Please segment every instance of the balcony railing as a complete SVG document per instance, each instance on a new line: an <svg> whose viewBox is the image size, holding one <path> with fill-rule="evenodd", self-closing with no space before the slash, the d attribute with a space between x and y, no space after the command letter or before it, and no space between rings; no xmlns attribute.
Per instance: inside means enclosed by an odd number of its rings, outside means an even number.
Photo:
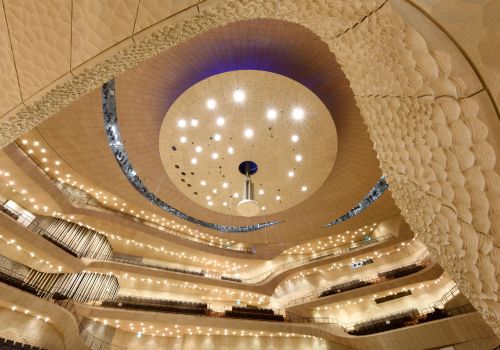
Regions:
<svg viewBox="0 0 500 350"><path fill-rule="evenodd" d="M367 240L363 239L358 241L333 248L325 250L320 254L310 257L292 261L278 265L254 277L248 278L241 278L233 276L227 276L215 271L196 270L186 269L160 264L149 263L142 261L130 258L125 255L121 255L115 254L111 256L104 255L100 252L86 251L83 253L72 248L59 241L56 236L41 226L38 221L3 205L0 205L0 210L8 215L19 223L52 243L70 254L78 258L86 258L105 261L113 261L119 263L127 264L173 272L195 275L202 277L229 281L248 284L254 284L262 282L271 276L285 271L292 268L327 259L347 253L357 251L368 246L386 241L394 237L390 234Z"/></svg>
<svg viewBox="0 0 500 350"><path fill-rule="evenodd" d="M400 277L393 278L376 276L378 277L365 278L346 281L335 285L318 290L312 292L304 296L291 301L284 307L286 308L310 302L326 296L339 294L341 293L371 285L374 285L382 283L388 280L399 278ZM429 251L427 249L417 257L413 263L417 266L421 266L422 269L430 265L432 261ZM360 282L358 287L342 290L340 292L324 295L324 293L330 291L333 287L343 285L348 285L351 281L354 285L355 282ZM408 266L410 264L405 264L392 268L389 270L379 273L383 275L386 272L388 272ZM421 270L420 270L409 273L412 274Z"/></svg>
<svg viewBox="0 0 500 350"><path fill-rule="evenodd" d="M288 311L286 313L286 321L293 323L304 323L321 324L336 325L342 328L345 332L352 333L367 326L375 324L378 322L385 322L394 318L400 315L409 315L414 316L412 320L406 323L401 327L412 325L437 319L455 316L476 311L472 305L468 304L448 309L444 309L444 304L460 293L459 288L455 285L443 295L443 297L432 303L427 307L418 309L416 308L409 308L375 317L368 318L360 321L348 323L340 321L335 317L311 317L294 314ZM437 310L441 313L439 318L431 318L425 320L425 316L434 314Z"/></svg>

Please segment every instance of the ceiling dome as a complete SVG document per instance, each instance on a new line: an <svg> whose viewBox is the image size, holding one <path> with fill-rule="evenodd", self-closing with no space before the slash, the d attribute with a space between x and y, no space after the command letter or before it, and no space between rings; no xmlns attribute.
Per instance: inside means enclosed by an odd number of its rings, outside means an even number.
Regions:
<svg viewBox="0 0 500 350"><path fill-rule="evenodd" d="M309 197L323 184L332 170L337 150L337 136L334 122L327 108L315 94L294 80L275 73L253 70L238 70L215 75L197 83L180 95L168 110L162 124L159 139L161 161L169 177L179 190L192 200L208 209L231 215L240 215L237 206L242 199L242 185L244 177L237 168L242 161L251 160L258 164L260 170L251 177L255 187L255 199L259 204L251 202L252 216L276 213L295 206Z"/></svg>

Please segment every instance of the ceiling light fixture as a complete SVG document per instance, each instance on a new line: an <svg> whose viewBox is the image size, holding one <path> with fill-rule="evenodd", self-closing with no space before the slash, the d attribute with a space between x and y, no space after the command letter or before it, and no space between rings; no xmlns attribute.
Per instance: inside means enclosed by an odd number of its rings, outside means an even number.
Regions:
<svg viewBox="0 0 500 350"><path fill-rule="evenodd" d="M207 108L212 109L214 109L217 105L216 101L213 99L209 99L206 104Z"/></svg>
<svg viewBox="0 0 500 350"><path fill-rule="evenodd" d="M187 138L185 136L181 136L180 138L180 142L182 143L186 143L187 142Z"/></svg>
<svg viewBox="0 0 500 350"><path fill-rule="evenodd" d="M301 162L303 158L301 158L303 157L299 154L295 156L295 160L298 162Z"/></svg>
<svg viewBox="0 0 500 350"><path fill-rule="evenodd" d="M294 133L291 137L291 141L295 143L299 141L299 136L295 134Z"/></svg>
<svg viewBox="0 0 500 350"><path fill-rule="evenodd" d="M303 119L304 115L304 110L301 108L294 108L292 112L292 117L293 119L298 121Z"/></svg>
<svg viewBox="0 0 500 350"><path fill-rule="evenodd" d="M289 171L288 173L288 177L292 178L292 176L293 178L295 174L294 171Z"/></svg>
<svg viewBox="0 0 500 350"><path fill-rule="evenodd" d="M228 188L228 183L227 182L223 182L222 187L224 188Z"/></svg>
<svg viewBox="0 0 500 350"><path fill-rule="evenodd" d="M244 136L247 138L252 138L254 134L254 131L252 129L248 128L244 130Z"/></svg>
<svg viewBox="0 0 500 350"><path fill-rule="evenodd" d="M233 147L228 147L227 152L230 154L234 154L234 152L235 152Z"/></svg>
<svg viewBox="0 0 500 350"><path fill-rule="evenodd" d="M215 160L216 159L218 158L218 155L215 151L213 154L212 152L211 158Z"/></svg>
<svg viewBox="0 0 500 350"><path fill-rule="evenodd" d="M200 181L201 186L206 186L207 182L205 180L201 180L203 181Z"/></svg>
<svg viewBox="0 0 500 350"><path fill-rule="evenodd" d="M306 192L307 190L307 186L302 186L301 189L302 192Z"/></svg>
<svg viewBox="0 0 500 350"><path fill-rule="evenodd" d="M192 164L195 165L196 165L198 161L197 158L192 158L191 161Z"/></svg>
<svg viewBox="0 0 500 350"><path fill-rule="evenodd" d="M222 117L218 117L216 120L216 124L219 126L224 126L225 123L225 119Z"/></svg>
<svg viewBox="0 0 500 350"><path fill-rule="evenodd" d="M180 128L185 128L187 124L186 120L182 119L179 119L177 123L177 126Z"/></svg>
<svg viewBox="0 0 500 350"><path fill-rule="evenodd" d="M269 109L267 112L267 118L270 120L275 120L277 116L277 114L276 110L272 109Z"/></svg>
<svg viewBox="0 0 500 350"><path fill-rule="evenodd" d="M221 135L219 134L215 134L214 136L214 140L217 141L221 141Z"/></svg>
<svg viewBox="0 0 500 350"><path fill-rule="evenodd" d="M197 153L201 153L203 149L202 148L201 146L197 146L196 145L195 150Z"/></svg>
<svg viewBox="0 0 500 350"><path fill-rule="evenodd" d="M238 168L239 172L245 176L242 193L242 199L237 205L237 210L239 214L243 216L248 217L254 216L259 214L260 210L258 203L254 198L254 185L252 182L250 177L256 173L258 169L257 164L251 161L245 161L240 164ZM235 198L237 198L236 195L238 193L235 193Z"/></svg>
<svg viewBox="0 0 500 350"><path fill-rule="evenodd" d="M242 90L238 89L234 91L233 95L233 99L237 102L243 102L245 98L245 94Z"/></svg>
<svg viewBox="0 0 500 350"><path fill-rule="evenodd" d="M258 195L263 195L264 193L264 189L259 189L258 193L260 194Z"/></svg>
<svg viewBox="0 0 500 350"><path fill-rule="evenodd" d="M281 197L282 196L278 195L274 198L278 201L281 200Z"/></svg>
<svg viewBox="0 0 500 350"><path fill-rule="evenodd" d="M195 119L191 119L190 123L192 127L197 127L199 123L198 120L199 119L193 118Z"/></svg>

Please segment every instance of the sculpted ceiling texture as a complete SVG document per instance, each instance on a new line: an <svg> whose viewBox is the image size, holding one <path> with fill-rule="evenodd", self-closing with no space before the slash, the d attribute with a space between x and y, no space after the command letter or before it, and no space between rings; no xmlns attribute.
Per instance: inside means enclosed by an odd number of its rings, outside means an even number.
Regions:
<svg viewBox="0 0 500 350"><path fill-rule="evenodd" d="M303 25L321 38L335 55L352 89L356 103L366 123L384 174L402 214L416 234L429 248L494 330L500 335L499 321L498 280L500 261L499 213L500 199L498 191L500 184L496 162L498 151L498 125L490 93L469 88L477 73L465 65L454 65L460 58L435 47L430 51L424 38L395 11L405 7L396 2L374 1L320 3L288 1L260 1L223 2L214 10L208 10L175 26L158 29L154 36L144 36L133 43L125 43L122 51L38 98L36 102L2 124L3 145L11 137L29 129L57 111L114 76L161 52L198 34L231 22L260 18L282 19ZM341 123L336 122L341 146ZM337 162L344 155L339 146ZM187 87L179 85L179 93ZM423 20L420 24L433 25ZM406 21L416 21L414 16ZM2 57L5 63L9 57Z"/></svg>

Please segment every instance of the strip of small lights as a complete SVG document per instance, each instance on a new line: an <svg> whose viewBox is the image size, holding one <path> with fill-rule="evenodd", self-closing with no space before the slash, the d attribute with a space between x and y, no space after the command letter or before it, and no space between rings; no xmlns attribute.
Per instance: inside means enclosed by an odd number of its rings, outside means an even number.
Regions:
<svg viewBox="0 0 500 350"><path fill-rule="evenodd" d="M350 263L341 262L337 262L333 263L330 267L325 270L319 268L315 268L299 272L284 280L279 284L277 288L280 288L283 284L290 283L294 280L304 278L311 275L323 273L328 272L332 270L338 270L345 267L348 267L352 261L371 258L372 259L381 258L401 251L401 247L408 247L417 239L413 237L410 241L397 244L395 248L386 248L391 250L380 253L376 251L371 255L366 255L366 257L359 257L361 256L352 257Z"/></svg>
<svg viewBox="0 0 500 350"><path fill-rule="evenodd" d="M16 312L22 313L22 314L31 316L38 320L45 322L50 322L50 318L49 317L45 317L39 314L34 314L28 309L24 309L20 308L15 305L14 305L12 306L11 307L11 311Z"/></svg>
<svg viewBox="0 0 500 350"><path fill-rule="evenodd" d="M93 321L101 324L107 327L118 329L127 332L135 334L139 338L143 336L181 338L182 336L193 335L216 336L229 336L252 337L286 337L323 339L315 336L284 332L255 331L235 330L224 328L218 328L194 326L180 326L176 324L170 327L160 326L156 324L149 324L142 322L129 322L116 319L105 319L93 318Z"/></svg>
<svg viewBox="0 0 500 350"><path fill-rule="evenodd" d="M32 141L23 138L17 145L27 156L32 162L51 178L56 179L62 183L68 184L74 186L83 191L97 202L101 203L104 208L109 204L117 209L107 207L111 210L118 210L125 213L126 202L115 195L95 188L91 185L85 184L74 179L74 176L69 172L65 173L62 169L66 167L70 168L70 166L55 157L51 156L54 151L48 146L44 146L38 140ZM131 208L126 211L136 217L147 221L148 220L161 226L171 226L171 229L177 229L182 232L213 243L218 240L220 248L228 248L227 246L237 243L235 241L213 236L194 230L188 229L186 225L182 226L176 222L136 208ZM47 165L53 162L57 168L52 169ZM41 159L37 157L37 153L41 153ZM31 144L34 148L28 148ZM111 203L107 202L111 199Z"/></svg>
<svg viewBox="0 0 500 350"><path fill-rule="evenodd" d="M16 251L22 252L27 255L31 258L38 261L39 263L47 265L48 268L55 270L55 272L62 272L63 270L62 266L58 265L56 267L56 264L49 261L50 260L39 259L34 252L26 250L23 247L16 243L15 239L8 239L6 238L2 235L0 235L0 242L2 242L9 246L15 247Z"/></svg>

